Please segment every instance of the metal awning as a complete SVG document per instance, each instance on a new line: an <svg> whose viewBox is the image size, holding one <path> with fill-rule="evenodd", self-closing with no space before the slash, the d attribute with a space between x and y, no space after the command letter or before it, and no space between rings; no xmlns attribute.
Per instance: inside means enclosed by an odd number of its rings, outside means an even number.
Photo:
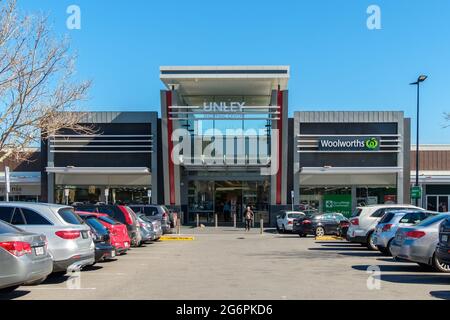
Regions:
<svg viewBox="0 0 450 320"><path fill-rule="evenodd" d="M399 173L403 171L403 167L303 167L301 171L302 174L370 174L391 173Z"/></svg>
<svg viewBox="0 0 450 320"><path fill-rule="evenodd" d="M49 173L70 174L137 174L135 175L149 174L151 173L150 169L146 167L47 167L45 171Z"/></svg>

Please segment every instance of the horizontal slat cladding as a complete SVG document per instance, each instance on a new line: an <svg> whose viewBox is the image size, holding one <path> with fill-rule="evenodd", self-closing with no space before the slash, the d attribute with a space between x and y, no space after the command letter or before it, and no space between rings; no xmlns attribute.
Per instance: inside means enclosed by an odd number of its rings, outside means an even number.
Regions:
<svg viewBox="0 0 450 320"><path fill-rule="evenodd" d="M61 135L50 138L50 152L55 153L152 153L153 137L150 135Z"/></svg>
<svg viewBox="0 0 450 320"><path fill-rule="evenodd" d="M329 111L301 111L296 113L300 122L313 123L336 122L341 123L364 122L397 122L401 121L404 117L404 113L399 111Z"/></svg>
<svg viewBox="0 0 450 320"><path fill-rule="evenodd" d="M450 150L423 150L419 152L419 170L432 170L443 171L450 170ZM413 171L416 167L416 151L411 149L411 168Z"/></svg>

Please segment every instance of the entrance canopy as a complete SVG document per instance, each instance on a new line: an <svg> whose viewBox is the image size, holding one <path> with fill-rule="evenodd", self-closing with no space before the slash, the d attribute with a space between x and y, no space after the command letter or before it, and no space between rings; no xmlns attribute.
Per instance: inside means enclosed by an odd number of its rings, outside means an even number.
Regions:
<svg viewBox="0 0 450 320"><path fill-rule="evenodd" d="M176 89L184 98L186 104L193 105L197 104L199 96L215 96L219 95L228 96L258 96L260 100L255 101L262 105L270 105L271 90L287 90L289 75L289 66L185 66L181 67L169 66L164 66L160 68L160 78L165 85L169 90Z"/></svg>

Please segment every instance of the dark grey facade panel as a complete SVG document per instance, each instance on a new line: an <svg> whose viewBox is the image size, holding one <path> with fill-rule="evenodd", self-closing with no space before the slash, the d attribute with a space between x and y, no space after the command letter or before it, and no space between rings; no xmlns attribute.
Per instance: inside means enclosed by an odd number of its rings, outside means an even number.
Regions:
<svg viewBox="0 0 450 320"><path fill-rule="evenodd" d="M397 134L398 130L397 123L388 123L384 122L370 123L362 123L342 121L338 123L330 123L320 122L316 123L300 122L300 134L317 134L324 135L328 134L332 135L336 135L343 134L341 135L352 134L356 135L361 134Z"/></svg>
<svg viewBox="0 0 450 320"><path fill-rule="evenodd" d="M65 167L69 166L80 167L142 167L151 168L151 153L141 153L137 154L129 153L112 153L114 152L106 154L86 153L56 153L54 157L55 159L55 167Z"/></svg>
<svg viewBox="0 0 450 320"><path fill-rule="evenodd" d="M84 123L114 123L118 124L135 123L152 123L154 115L158 112L89 112L84 115L81 122Z"/></svg>
<svg viewBox="0 0 450 320"><path fill-rule="evenodd" d="M397 167L397 153L321 153L316 152L314 153L307 153L301 153L300 167L321 167L325 166L340 167Z"/></svg>

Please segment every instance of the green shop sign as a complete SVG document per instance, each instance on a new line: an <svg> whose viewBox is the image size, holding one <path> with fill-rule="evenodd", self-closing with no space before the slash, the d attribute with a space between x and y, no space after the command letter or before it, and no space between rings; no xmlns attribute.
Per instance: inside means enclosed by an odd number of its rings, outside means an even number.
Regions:
<svg viewBox="0 0 450 320"><path fill-rule="evenodd" d="M350 217L352 212L352 198L350 194L348 195L324 195L324 206L323 211L326 213L338 212L348 217Z"/></svg>
<svg viewBox="0 0 450 320"><path fill-rule="evenodd" d="M380 147L380 137L372 137L350 136L342 136L340 137L323 137L319 138L319 144L318 146L320 151L379 151Z"/></svg>
<svg viewBox="0 0 450 320"><path fill-rule="evenodd" d="M422 196L422 188L419 186L415 186L411 188L411 198L414 199L420 199Z"/></svg>

